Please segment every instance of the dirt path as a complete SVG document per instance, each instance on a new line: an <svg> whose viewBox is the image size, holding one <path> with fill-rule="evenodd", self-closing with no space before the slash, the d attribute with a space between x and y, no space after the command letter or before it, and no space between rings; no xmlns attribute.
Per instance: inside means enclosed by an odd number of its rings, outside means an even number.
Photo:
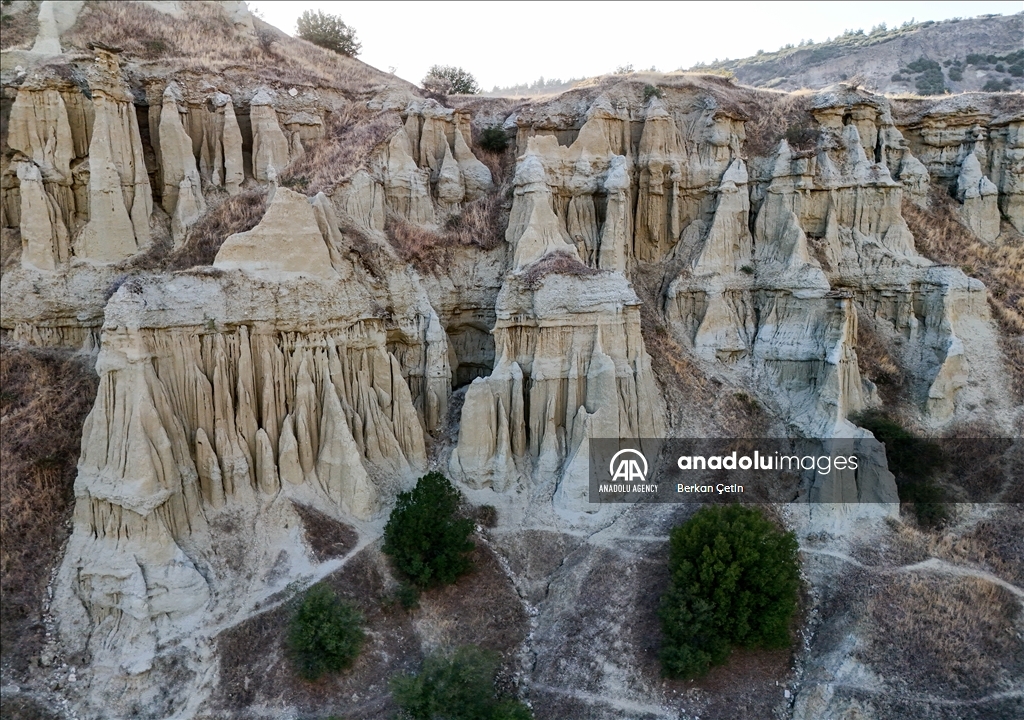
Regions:
<svg viewBox="0 0 1024 720"><path fill-rule="evenodd" d="M993 574L978 568L968 567L953 564L938 558L932 558L910 565L891 567L867 565L847 554L839 551L806 549L800 551L806 554L833 557L863 569L870 570L883 574L891 574L907 572L929 572L948 576L971 577L981 579L1004 588L1024 602L1024 589L1006 581Z"/></svg>

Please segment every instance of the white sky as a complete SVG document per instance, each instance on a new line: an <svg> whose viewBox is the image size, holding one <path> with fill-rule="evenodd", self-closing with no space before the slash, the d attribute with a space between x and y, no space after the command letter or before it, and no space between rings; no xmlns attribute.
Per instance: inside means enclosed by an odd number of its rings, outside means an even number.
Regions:
<svg viewBox="0 0 1024 720"><path fill-rule="evenodd" d="M259 0L247 3L268 22L293 35L297 17L308 8L339 16L355 30L362 47L360 60L418 84L432 64L458 65L473 73L484 90L547 78L587 77L611 72L620 65L632 64L638 71L653 66L664 72L718 59L747 57L760 49L771 51L809 38L819 42L849 29L869 29L884 21L889 28L915 18L919 22L994 13L1008 15L1024 10L1021 1L894 2L628 2L316 2Z"/></svg>

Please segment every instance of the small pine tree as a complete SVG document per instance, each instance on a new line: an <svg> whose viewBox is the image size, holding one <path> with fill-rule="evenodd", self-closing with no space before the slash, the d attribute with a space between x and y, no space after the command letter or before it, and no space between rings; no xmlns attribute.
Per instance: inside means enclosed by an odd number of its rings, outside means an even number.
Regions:
<svg viewBox="0 0 1024 720"><path fill-rule="evenodd" d="M796 608L799 573L796 554L798 546L794 534L778 531L760 510L737 505L704 508L697 512L688 522L672 531L670 539L670 586L662 598L660 612L663 636L661 655L663 671L667 676L689 678L703 675L711 666L725 663L733 646L775 648L786 647L790 641L788 627Z"/></svg>
<svg viewBox="0 0 1024 720"><path fill-rule="evenodd" d="M491 126L483 130L480 136L478 143L480 147L490 152L501 153L505 151L509 144L509 140L503 128L499 126Z"/></svg>
<svg viewBox="0 0 1024 720"><path fill-rule="evenodd" d="M466 554L475 547L469 537L474 527L472 519L456 516L462 496L445 476L437 472L432 472L420 478L412 491L400 493L384 531L383 552L389 555L397 568L420 588L453 583L458 577L472 569L472 562Z"/></svg>
<svg viewBox="0 0 1024 720"><path fill-rule="evenodd" d="M297 31L299 37L324 48L349 57L357 56L361 49L361 45L356 39L355 30L344 23L339 16L326 14L321 11L305 10L297 21Z"/></svg>
<svg viewBox="0 0 1024 720"><path fill-rule="evenodd" d="M361 614L351 605L340 600L330 588L322 584L316 584L307 591L299 608L291 622L288 644L299 674L307 680L315 680L328 672L339 672L351 666L360 652L364 639Z"/></svg>
<svg viewBox="0 0 1024 720"><path fill-rule="evenodd" d="M472 74L460 67L443 65L433 65L428 71L421 84L427 90L444 94L477 94L481 92L481 88Z"/></svg>
<svg viewBox="0 0 1024 720"><path fill-rule="evenodd" d="M402 711L402 717L412 720L431 720L442 717L448 720L532 720L532 714L526 706L510 698L498 698L494 686L494 680L500 657L496 653L473 646L462 646L451 655L435 654L426 657L421 673L396 677L391 680L392 694Z"/></svg>

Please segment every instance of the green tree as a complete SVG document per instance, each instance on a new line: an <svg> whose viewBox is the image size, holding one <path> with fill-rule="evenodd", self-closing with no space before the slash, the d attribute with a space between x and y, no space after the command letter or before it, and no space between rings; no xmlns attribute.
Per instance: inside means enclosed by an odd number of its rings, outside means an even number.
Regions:
<svg viewBox="0 0 1024 720"><path fill-rule="evenodd" d="M796 608L799 573L796 554L798 546L794 534L781 532L757 509L736 505L702 508L687 523L672 530L670 541L670 587L662 597L660 610L663 638L661 657L663 671L667 676L689 678L703 675L711 666L725 663L733 646L773 648L786 647L789 643L789 624Z"/></svg>
<svg viewBox="0 0 1024 720"><path fill-rule="evenodd" d="M327 672L339 672L350 667L360 652L365 637L362 627L363 617L353 606L340 600L330 588L322 584L316 584L307 591L299 608L291 621L288 642L289 648L300 675L307 680L316 680Z"/></svg>
<svg viewBox="0 0 1024 720"><path fill-rule="evenodd" d="M469 537L474 527L472 519L456 516L462 496L445 476L437 472L432 472L420 478L412 491L400 493L384 531L383 552L390 556L398 569L420 588L453 583L459 576L472 569L472 562L467 554L474 546Z"/></svg>
<svg viewBox="0 0 1024 720"><path fill-rule="evenodd" d="M501 153L505 151L509 144L508 136L501 126L492 126L482 130L479 140L479 146L490 152Z"/></svg>
<svg viewBox="0 0 1024 720"><path fill-rule="evenodd" d="M440 717L449 720L531 720L533 716L527 707L514 699L498 697L494 685L494 680L500 659L497 653L472 646L463 646L450 655L435 653L426 658L420 673L395 677L390 682L393 696L401 710L401 717L411 720L435 720Z"/></svg>
<svg viewBox="0 0 1024 720"><path fill-rule="evenodd" d="M425 89L444 94L479 94L481 89L473 75L460 67L434 64L428 71L421 83Z"/></svg>
<svg viewBox="0 0 1024 720"><path fill-rule="evenodd" d="M349 57L357 56L361 49L361 45L356 39L355 30L344 23L339 16L326 14L321 11L305 10L297 21L298 36L319 46Z"/></svg>

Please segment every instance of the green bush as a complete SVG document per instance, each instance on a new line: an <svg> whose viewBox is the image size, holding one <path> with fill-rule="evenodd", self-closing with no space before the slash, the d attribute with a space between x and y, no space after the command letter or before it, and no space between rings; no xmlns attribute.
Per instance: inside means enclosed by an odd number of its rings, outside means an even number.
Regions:
<svg viewBox="0 0 1024 720"><path fill-rule="evenodd" d="M941 67L938 62L922 57L910 63L907 67L911 72L918 73L925 72L931 70L939 70L941 73Z"/></svg>
<svg viewBox="0 0 1024 720"><path fill-rule="evenodd" d="M655 97L659 98L663 97L663 91L656 86L649 84L644 86L643 97L645 103L650 100L651 97Z"/></svg>
<svg viewBox="0 0 1024 720"><path fill-rule="evenodd" d="M509 140L503 128L499 126L492 126L482 130L478 143L481 148L490 152L501 153L505 151L509 144Z"/></svg>
<svg viewBox="0 0 1024 720"><path fill-rule="evenodd" d="M321 11L305 10L297 21L297 33L299 37L324 48L349 57L357 56L361 49L361 45L356 39L355 30L344 23L339 16L326 14Z"/></svg>
<svg viewBox="0 0 1024 720"><path fill-rule="evenodd" d="M960 82L963 78L963 73L961 68L954 66L948 71L948 76L951 81L955 81Z"/></svg>
<svg viewBox="0 0 1024 720"><path fill-rule="evenodd" d="M1024 64L1018 63L1008 67L1008 71L1011 76L1016 77L1024 77Z"/></svg>
<svg viewBox="0 0 1024 720"><path fill-rule="evenodd" d="M291 654L300 675L307 680L315 680L328 672L339 672L350 667L358 655L364 641L361 615L353 606L340 600L330 588L319 583L307 591L299 608L291 622L288 643Z"/></svg>
<svg viewBox="0 0 1024 720"><path fill-rule="evenodd" d="M427 657L419 674L394 677L390 683L393 696L401 711L400 717L412 720L530 720L534 717L526 705L509 698L499 698L495 692L494 681L500 658L497 653L472 646L463 646L449 656L437 653Z"/></svg>
<svg viewBox="0 0 1024 720"><path fill-rule="evenodd" d="M945 492L934 481L935 475L948 465L941 448L937 443L917 437L887 415L877 411L867 411L851 418L859 425L870 431L878 441L885 445L887 463L896 480L900 501L913 504L918 523L925 527L937 527L949 518Z"/></svg>
<svg viewBox="0 0 1024 720"><path fill-rule="evenodd" d="M481 90L475 78L472 74L460 67L443 65L433 65L421 82L424 88L430 91L446 94L450 93L459 94L478 94Z"/></svg>
<svg viewBox="0 0 1024 720"><path fill-rule="evenodd" d="M796 609L799 575L796 536L779 530L757 509L735 505L702 508L687 523L674 529L670 537L670 586L661 599L660 615L663 635L661 661L664 674L671 677L691 678L702 675L711 667L725 662L733 646L773 648L787 647L790 643L789 624Z"/></svg>
<svg viewBox="0 0 1024 720"><path fill-rule="evenodd" d="M921 95L935 95L942 94L946 91L944 75L940 67L934 67L922 72L918 77L915 83L915 87Z"/></svg>
<svg viewBox="0 0 1024 720"><path fill-rule="evenodd" d="M475 547L469 537L475 526L471 519L457 516L462 494L439 472L432 472L420 478L412 491L400 493L384 531L383 552L389 555L397 568L416 585L421 588L453 583L458 577L472 569L472 562L466 554Z"/></svg>

